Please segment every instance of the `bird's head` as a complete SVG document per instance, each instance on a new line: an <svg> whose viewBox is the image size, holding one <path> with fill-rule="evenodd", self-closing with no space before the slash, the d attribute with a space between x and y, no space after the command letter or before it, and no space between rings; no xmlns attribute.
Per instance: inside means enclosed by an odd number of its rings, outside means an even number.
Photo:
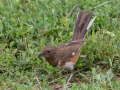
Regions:
<svg viewBox="0 0 120 90"><path fill-rule="evenodd" d="M43 56L44 57L49 58L53 57L56 53L56 47L52 46L48 46L44 47L41 51L38 56L39 57Z"/></svg>

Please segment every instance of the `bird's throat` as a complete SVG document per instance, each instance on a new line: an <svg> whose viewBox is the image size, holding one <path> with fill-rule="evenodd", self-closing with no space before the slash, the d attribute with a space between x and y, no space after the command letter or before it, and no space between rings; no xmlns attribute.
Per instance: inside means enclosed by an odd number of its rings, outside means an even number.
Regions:
<svg viewBox="0 0 120 90"><path fill-rule="evenodd" d="M46 57L46 59L49 63L51 65L55 67L58 65L58 61L55 61L57 60L53 57Z"/></svg>

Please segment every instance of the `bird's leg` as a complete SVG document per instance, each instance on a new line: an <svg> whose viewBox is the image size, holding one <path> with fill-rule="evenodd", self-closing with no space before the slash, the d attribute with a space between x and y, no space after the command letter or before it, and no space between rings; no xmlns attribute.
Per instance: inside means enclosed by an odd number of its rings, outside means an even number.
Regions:
<svg viewBox="0 0 120 90"><path fill-rule="evenodd" d="M72 70L70 75L67 81L67 84L68 86L69 82L71 79L74 73L74 70Z"/></svg>

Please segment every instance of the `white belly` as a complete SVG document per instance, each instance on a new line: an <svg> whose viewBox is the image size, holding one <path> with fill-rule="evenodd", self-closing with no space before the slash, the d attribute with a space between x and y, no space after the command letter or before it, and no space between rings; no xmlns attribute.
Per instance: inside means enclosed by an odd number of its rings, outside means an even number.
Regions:
<svg viewBox="0 0 120 90"><path fill-rule="evenodd" d="M68 62L63 66L68 69L73 70L74 67L74 63L72 62Z"/></svg>

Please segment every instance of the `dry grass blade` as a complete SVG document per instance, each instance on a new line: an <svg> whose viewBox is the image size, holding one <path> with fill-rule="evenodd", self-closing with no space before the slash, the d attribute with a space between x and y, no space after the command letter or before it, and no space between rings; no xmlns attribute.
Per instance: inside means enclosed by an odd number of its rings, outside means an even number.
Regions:
<svg viewBox="0 0 120 90"><path fill-rule="evenodd" d="M35 78L36 79L38 84L39 90L42 90L41 84L37 75Z"/></svg>
<svg viewBox="0 0 120 90"><path fill-rule="evenodd" d="M72 14L78 6L78 4L76 4L67 15L66 17L68 18L68 17L72 15Z"/></svg>
<svg viewBox="0 0 120 90"><path fill-rule="evenodd" d="M47 83L51 84L49 83L54 83L54 82L66 77L72 73L70 73L68 74L63 76L55 79ZM74 72L74 74L84 70L87 68L83 68L85 69L78 70Z"/></svg>
<svg viewBox="0 0 120 90"><path fill-rule="evenodd" d="M101 4L100 4L97 6L93 8L93 10L102 6L111 2L112 1L109 1L105 2Z"/></svg>

